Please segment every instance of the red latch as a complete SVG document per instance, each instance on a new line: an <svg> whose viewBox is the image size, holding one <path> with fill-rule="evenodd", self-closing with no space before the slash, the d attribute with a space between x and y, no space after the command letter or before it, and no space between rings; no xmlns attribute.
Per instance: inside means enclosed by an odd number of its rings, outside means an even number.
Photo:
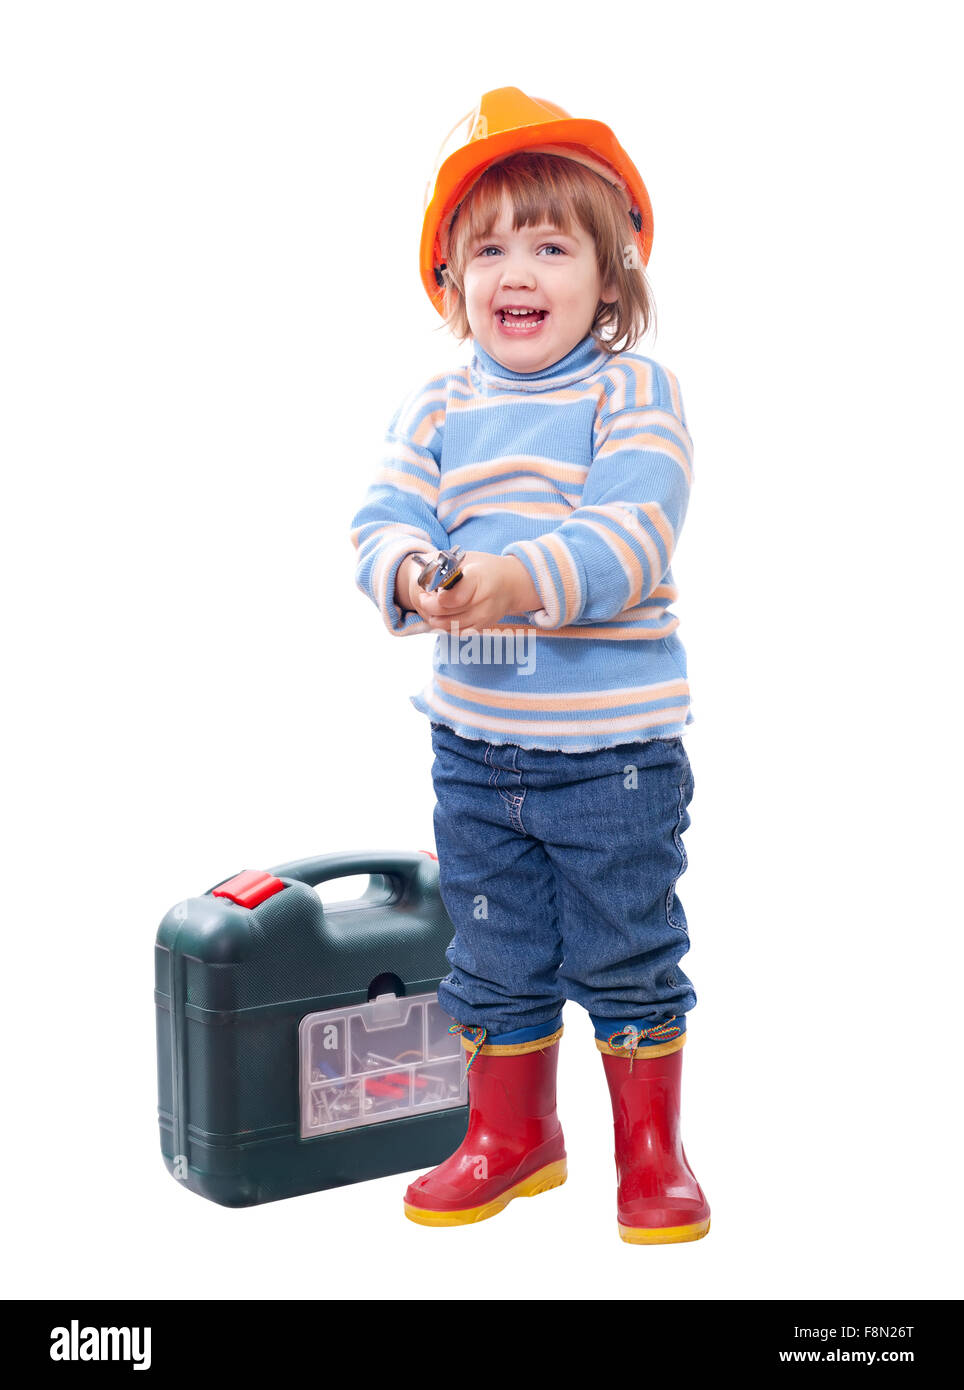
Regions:
<svg viewBox="0 0 964 1390"><path fill-rule="evenodd" d="M437 855L431 851L427 850L420 850L419 852L426 854L430 857L437 861Z"/></svg>
<svg viewBox="0 0 964 1390"><path fill-rule="evenodd" d="M284 882L265 871L256 871L246 870L231 878L212 890L213 895L227 898L239 905L250 909L256 907L271 896L285 888Z"/></svg>

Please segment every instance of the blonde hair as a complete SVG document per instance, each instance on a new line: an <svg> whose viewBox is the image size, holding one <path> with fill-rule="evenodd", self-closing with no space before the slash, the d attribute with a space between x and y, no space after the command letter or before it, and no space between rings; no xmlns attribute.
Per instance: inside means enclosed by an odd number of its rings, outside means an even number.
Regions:
<svg viewBox="0 0 964 1390"><path fill-rule="evenodd" d="M599 302L589 330L598 345L611 353L631 349L656 321L655 304L629 216L612 185L588 167L559 155L521 151L490 166L470 189L449 220L447 259L443 275L444 327L448 327L460 342L472 335L465 307L464 280L466 249L475 238L491 235L505 199L512 210L513 230L548 222L571 235L574 221L592 237L602 286L612 285L619 296L613 303Z"/></svg>

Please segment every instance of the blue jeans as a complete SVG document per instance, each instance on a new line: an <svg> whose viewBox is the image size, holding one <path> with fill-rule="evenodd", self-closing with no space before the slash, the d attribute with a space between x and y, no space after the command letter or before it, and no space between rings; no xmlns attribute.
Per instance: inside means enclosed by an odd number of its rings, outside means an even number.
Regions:
<svg viewBox="0 0 964 1390"><path fill-rule="evenodd" d="M573 999L588 1011L598 1039L624 1034L614 1045L627 1046L625 1030L650 1030L663 1023L682 1033L697 996L678 963L689 947L688 924L675 887L688 862L681 836L690 823L688 808L695 785L682 737L634 742L588 752L570 753L465 739L446 726L432 721L434 821L442 900L457 932L445 955L452 968L437 990L441 1007L458 1023L488 1030L487 1043L523 1042L547 1035L561 1026L564 1001ZM641 1049L661 1040L638 1037Z"/></svg>

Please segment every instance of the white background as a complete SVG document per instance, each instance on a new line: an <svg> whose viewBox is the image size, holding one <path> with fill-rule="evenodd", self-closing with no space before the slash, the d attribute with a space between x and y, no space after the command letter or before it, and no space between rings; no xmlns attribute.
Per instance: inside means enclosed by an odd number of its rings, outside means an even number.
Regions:
<svg viewBox="0 0 964 1390"><path fill-rule="evenodd" d="M47 3L5 5L0 35L5 647L4 1116L5 1286L12 1296L460 1298L466 1295L619 1299L960 1297L960 915L950 865L960 781L957 578L960 531L961 234L952 6L689 4L337 7L319 4ZM646 1249L617 1240L609 1102L587 1015L567 1006L559 1101L571 1159L567 1185L474 1228L428 1231L402 1218L404 1175L251 1209L227 1211L180 1188L162 1166L157 1137L152 955L157 922L171 905L240 869L333 850L432 847L429 723L407 700L429 677L432 638L393 639L354 582L350 522L378 465L383 430L403 394L430 373L467 359L426 299L416 271L423 191L442 137L487 89L510 84L610 124L642 172L654 203L657 331L637 347L678 374L695 443L696 487L675 566L696 721L686 735L696 785L682 894L694 946L682 963L698 991L684 1063L684 1144L714 1210L711 1235L695 1245Z"/></svg>

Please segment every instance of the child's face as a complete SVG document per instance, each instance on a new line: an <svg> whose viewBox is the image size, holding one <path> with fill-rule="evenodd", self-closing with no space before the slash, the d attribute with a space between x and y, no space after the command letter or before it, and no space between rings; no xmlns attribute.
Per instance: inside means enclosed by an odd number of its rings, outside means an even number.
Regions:
<svg viewBox="0 0 964 1390"><path fill-rule="evenodd" d="M548 226L511 228L511 211L504 202L497 224L490 235L468 245L463 279L467 317L474 337L491 356L510 370L530 373L552 365L579 343L589 331L600 300L616 298L610 287L601 286L592 236L576 223L572 235ZM502 313L505 306L537 308L545 313L525 319Z"/></svg>

